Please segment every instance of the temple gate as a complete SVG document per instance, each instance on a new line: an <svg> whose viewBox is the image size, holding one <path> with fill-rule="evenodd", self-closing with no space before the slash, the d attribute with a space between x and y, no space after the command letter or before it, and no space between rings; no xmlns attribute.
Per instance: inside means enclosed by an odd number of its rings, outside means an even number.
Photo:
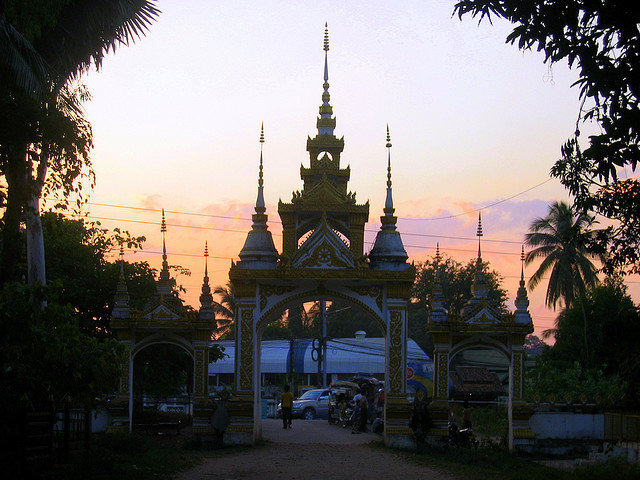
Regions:
<svg viewBox="0 0 640 480"><path fill-rule="evenodd" d="M533 332L532 319L528 310L529 303L524 278L524 249L521 254L522 267L520 284L515 302L516 309L513 315L501 313L487 302L488 284L482 269L481 247L482 225L479 217L478 226L478 250L477 265L472 291L472 296L459 315L450 313L444 308L442 289L437 275L432 310L429 315L428 330L433 335L434 349L433 357L434 373L434 396L430 409L434 426L429 435L448 436L447 428L450 413L449 402L449 367L451 359L459 352L474 347L486 347L502 352L509 363L509 402L508 406L509 428L509 448L513 451L515 443L529 443L535 437L529 426L529 419L532 413L524 398L524 343L526 335ZM438 251L435 259L440 259Z"/></svg>
<svg viewBox="0 0 640 480"><path fill-rule="evenodd" d="M409 410L406 394L407 305L415 274L396 228L392 195L390 154L391 144L387 127L387 193L381 229L368 256L364 251L364 227L368 220L369 204L357 204L355 193L347 190L351 168L341 168L340 162L345 140L334 135L336 121L330 104L327 53L329 49L328 34L325 30L324 91L317 121L317 136L306 141L310 162L309 167L301 166L302 190L294 192L290 203L279 201L278 210L283 226L282 252L278 253L268 228L264 196L262 145L265 137L261 131L258 191L252 228L239 255L240 261L232 265L229 274L236 304L236 326L235 393L229 405L231 421L225 440L231 443L251 444L261 440L260 408L260 339L264 328L286 308L300 302L319 300L339 300L361 309L377 320L386 339L386 392L384 440L388 446L413 446L413 432L408 428Z"/></svg>

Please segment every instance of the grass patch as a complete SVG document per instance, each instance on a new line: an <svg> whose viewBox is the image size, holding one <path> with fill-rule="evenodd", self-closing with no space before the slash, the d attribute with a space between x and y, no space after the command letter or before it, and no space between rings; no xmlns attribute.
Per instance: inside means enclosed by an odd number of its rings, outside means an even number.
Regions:
<svg viewBox="0 0 640 480"><path fill-rule="evenodd" d="M450 448L445 450L429 449L423 452L408 454L413 460L437 469L458 475L466 479L477 480L600 480L604 479L627 480L637 480L640 476L640 467L621 460L611 460L605 463L578 466L568 471L547 466L510 454L507 450L495 448L474 450L463 448Z"/></svg>
<svg viewBox="0 0 640 480"><path fill-rule="evenodd" d="M171 441L154 439L142 434L105 433L93 436L89 453L83 456L71 471L64 472L64 478L72 480L112 480L116 479L127 480L167 479L173 477L177 473L193 466L201 461L203 454L198 452L188 451L179 444L182 440Z"/></svg>

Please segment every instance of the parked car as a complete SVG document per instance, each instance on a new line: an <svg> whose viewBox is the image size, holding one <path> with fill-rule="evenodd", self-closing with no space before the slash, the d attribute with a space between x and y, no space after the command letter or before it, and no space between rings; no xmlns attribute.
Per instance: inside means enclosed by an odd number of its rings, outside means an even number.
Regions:
<svg viewBox="0 0 640 480"><path fill-rule="evenodd" d="M320 417L326 418L328 414L329 400L329 389L315 389L307 391L297 399L293 400L292 415L294 417L301 417L305 419L310 420ZM281 415L281 403L278 403L276 413L279 418Z"/></svg>

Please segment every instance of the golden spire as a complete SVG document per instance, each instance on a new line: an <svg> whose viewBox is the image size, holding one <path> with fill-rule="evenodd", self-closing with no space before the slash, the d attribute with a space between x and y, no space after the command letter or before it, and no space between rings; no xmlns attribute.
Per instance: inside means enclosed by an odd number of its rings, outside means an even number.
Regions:
<svg viewBox="0 0 640 480"><path fill-rule="evenodd" d="M521 263L521 282L524 282L524 266L525 260L524 245L522 245L521 248L521 259L520 257Z"/></svg>
<svg viewBox="0 0 640 480"><path fill-rule="evenodd" d="M439 246L439 242L438 241L436 246L436 250L435 261L438 266L441 260L440 250Z"/></svg>
<svg viewBox="0 0 640 480"><path fill-rule="evenodd" d="M258 179L258 192L255 209L256 213L260 214L264 214L266 208L264 198L263 188L264 183L263 178L263 155L264 133L263 122L261 125L260 141L259 139L260 145L259 174Z"/></svg>
<svg viewBox="0 0 640 480"><path fill-rule="evenodd" d="M483 235L482 225L481 216L481 212L479 212L478 219L477 235L478 239L478 261L481 261L481 238Z"/></svg>
<svg viewBox="0 0 640 480"><path fill-rule="evenodd" d="M169 268L167 260L166 245L165 236L167 228L165 217L165 212L163 207L162 212L161 228L163 247L162 262L162 266L159 277L157 288L158 293L162 295L171 293L170 277Z"/></svg>
<svg viewBox="0 0 640 480"><path fill-rule="evenodd" d="M387 123L387 131L386 142L387 140L386 146L388 150L388 159L387 180L387 187L391 188L391 166L390 153L392 145L390 137L389 126Z"/></svg>
<svg viewBox="0 0 640 480"><path fill-rule="evenodd" d="M332 135L335 127L335 119L332 119L332 108L330 105L330 99L328 77L328 58L329 44L328 23L325 23L324 45L323 50L325 51L324 78L322 100L323 102L320 108L320 117L318 120L318 133L321 135L325 134Z"/></svg>
<svg viewBox="0 0 640 480"><path fill-rule="evenodd" d="M213 303L213 298L211 293L211 289L209 284L207 259L209 255L207 241L205 241L204 255L205 259L205 269L203 281L200 298L201 307L201 317L202 319L203 309L209 309Z"/></svg>
<svg viewBox="0 0 640 480"><path fill-rule="evenodd" d="M165 213L164 208L162 208L162 212L161 229L163 244L163 260L166 261L166 250L165 235L167 230L165 218Z"/></svg>
<svg viewBox="0 0 640 480"><path fill-rule="evenodd" d="M208 278L208 255L209 257L207 241L205 241L204 258L205 256L205 278Z"/></svg>
<svg viewBox="0 0 640 480"><path fill-rule="evenodd" d="M387 191L384 211L386 216L392 216L395 210L393 205L392 190L391 163L390 154L392 145L390 137L389 127L387 123L386 146L388 150L387 180Z"/></svg>

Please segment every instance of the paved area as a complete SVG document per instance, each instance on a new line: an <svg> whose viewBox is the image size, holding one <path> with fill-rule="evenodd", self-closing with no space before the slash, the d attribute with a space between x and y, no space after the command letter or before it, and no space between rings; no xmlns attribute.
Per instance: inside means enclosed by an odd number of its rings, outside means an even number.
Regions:
<svg viewBox="0 0 640 480"><path fill-rule="evenodd" d="M451 475L410 461L407 457L390 450L368 444L373 441L380 440L380 436L371 433L351 435L350 430L328 424L327 420L294 420L293 429L283 430L281 420L263 420L263 436L266 440L263 445L241 450L232 449L215 458L207 459L200 465L180 475L178 480L225 480L314 479L331 480L351 479L364 480L404 480L408 479L455 480Z"/></svg>
<svg viewBox="0 0 640 480"><path fill-rule="evenodd" d="M299 420L293 419L292 429L282 429L282 420L266 419L262 421L263 439L269 442L280 444L289 444L304 445L315 444L336 445L367 444L373 441L380 441L382 437L373 433L369 432L358 434L351 434L351 428L345 428L335 425L330 425L327 420Z"/></svg>

